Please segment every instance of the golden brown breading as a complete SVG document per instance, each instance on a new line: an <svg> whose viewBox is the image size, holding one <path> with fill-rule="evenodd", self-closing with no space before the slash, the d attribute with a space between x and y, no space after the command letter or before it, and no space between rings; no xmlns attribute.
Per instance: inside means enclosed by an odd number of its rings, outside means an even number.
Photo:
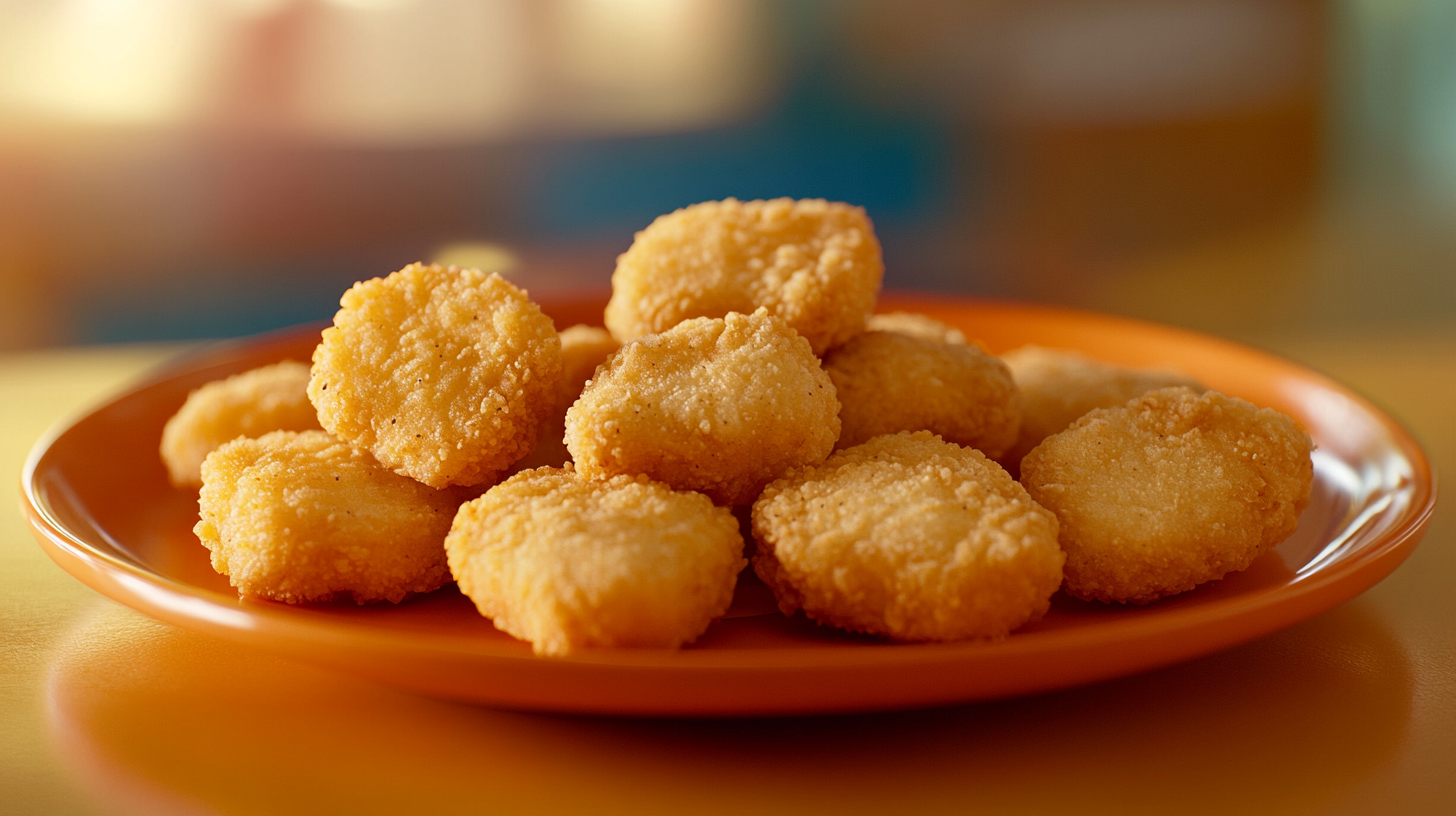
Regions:
<svg viewBox="0 0 1456 816"><path fill-rule="evenodd" d="M555 411L540 434L536 447L529 455L514 465L511 471L516 472L547 466L560 467L571 459L564 440L566 412L579 396L586 383L619 345L605 329L577 324L561 332L563 375L559 381Z"/></svg>
<svg viewBox="0 0 1456 816"><path fill-rule="evenodd" d="M744 565L742 536L733 515L698 493L676 492L645 477L583 478L569 466L565 469L545 468L519 473L461 508L445 543L451 569L461 589L500 630L532 643L537 654L561 656L588 647L676 647L696 639L731 603L737 576Z"/></svg>
<svg viewBox="0 0 1456 816"><path fill-rule="evenodd" d="M325 429L370 452L384 465L436 488L489 482L532 449L553 408L561 369L560 341L552 323L523 292L497 275L446 267L413 264L384 278L359 283L344 294L332 328L326 329L315 353L309 393Z"/></svg>
<svg viewBox="0 0 1456 816"><path fill-rule="evenodd" d="M796 201L787 198L742 202L733 199L697 204L660 217L636 236L631 248L619 258L613 278L613 295L605 313L606 327L622 342L664 331L691 317L722 317L731 312L750 313L763 306L807 339L817 355L862 331L876 301L883 273L880 246L863 208L816 199Z"/></svg>
<svg viewBox="0 0 1456 816"><path fill-rule="evenodd" d="M1119 406L1134 398L1150 391L1166 387L1185 386L1201 391L1202 387L1196 380L1168 371L1133 369L1092 360L1074 351L1044 348L1032 345L1013 350L1001 357L1009 366L1023 400L1022 422L1016 443L998 459L1013 472L1023 457L1045 438L1064 429L1092 409Z"/></svg>
<svg viewBox="0 0 1456 816"><path fill-rule="evenodd" d="M1200 394L1186 387L1155 390L1120 407L1094 410L1032 450L1022 462L1022 481L1033 498L1058 516L1061 523L1060 543L1067 554L1065 589L1077 598L1143 604L1246 568L1257 557L1292 534L1309 499L1312 481L1311 439L1299 424L1284 414L1214 392Z"/></svg>
<svg viewBox="0 0 1456 816"><path fill-rule="evenodd" d="M773 590L785 615L802 608L810 618L844 628L909 641L937 641L999 637L1044 614L1062 579L1063 555L1057 544L1057 521L1001 469L978 451L953 445L923 431L877 437L866 444L836 452L823 464L798 469L767 487L752 510L753 533L758 543L754 570Z"/></svg>
<svg viewBox="0 0 1456 816"><path fill-rule="evenodd" d="M193 530L210 552L213 567L244 595L293 603L351 596L358 603L385 600L397 603L409 594L430 592L450 581L442 544L459 502L448 492L435 490L387 470L370 457L322 431L279 431L254 439L236 439L210 454L202 466L201 519Z"/></svg>
<svg viewBox="0 0 1456 816"><path fill-rule="evenodd" d="M179 487L193 487L201 485L201 464L208 454L223 444L240 436L254 438L276 430L300 431L320 428L317 413L307 397L309 366L298 361L283 361L209 383L190 393L184 405L165 425L159 450L173 484Z"/></svg>
<svg viewBox="0 0 1456 816"><path fill-rule="evenodd" d="M761 309L751 316L733 313L722 319L699 318L625 345L606 363L567 413L567 445L579 471L590 477L643 474L679 489L703 491L720 504L749 504L767 483L794 466L821 461L831 451L840 429L835 389L806 341L780 320Z"/></svg>
<svg viewBox="0 0 1456 816"><path fill-rule="evenodd" d="M1000 360L972 346L956 345L890 332L872 331L860 335L826 355L823 366L834 383L841 403L842 430L837 447L842 449L860 444L876 436L903 431L929 430L956 444L973 447L994 458L1015 441L1020 419L1020 402L1008 368Z"/></svg>
<svg viewBox="0 0 1456 816"><path fill-rule="evenodd" d="M960 330L922 314L897 311L888 313L871 315L866 325L866 331L878 331L893 332L923 339L967 346L967 338Z"/></svg>

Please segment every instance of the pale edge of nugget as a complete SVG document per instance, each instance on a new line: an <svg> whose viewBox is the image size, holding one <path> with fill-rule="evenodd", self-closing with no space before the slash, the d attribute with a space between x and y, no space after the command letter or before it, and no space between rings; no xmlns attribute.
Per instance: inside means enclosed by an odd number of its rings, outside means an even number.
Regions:
<svg viewBox="0 0 1456 816"><path fill-rule="evenodd" d="M842 430L837 447L846 448L890 432L929 430L956 444L974 447L994 459L1015 441L1021 418L1021 401L1008 367L999 359L970 345L956 345L893 332L869 331L832 350L824 359L824 367L835 386L841 405Z"/></svg>
<svg viewBox="0 0 1456 816"><path fill-rule="evenodd" d="M313 358L313 375L308 391L324 429L371 453L385 466L437 488L488 483L532 450L554 407L561 369L560 341L551 320L519 289L495 274L415 263L388 276L359 283L344 294L332 327L325 330Z"/></svg>
<svg viewBox="0 0 1456 816"><path fill-rule="evenodd" d="M880 436L862 445L836 452L824 464L797 469L769 486L752 509L752 527L757 543L754 570L773 590L785 615L801 608L811 619L850 630L907 641L946 641L973 638L998 638L1044 614L1062 579L1063 554L1057 543L1058 522L1000 468L976 450L950 444L927 432Z"/></svg>
<svg viewBox="0 0 1456 816"><path fill-rule="evenodd" d="M241 595L294 603L350 597L359 603L384 600L398 602L410 594L430 592L450 581L443 544L459 502L449 493L435 490L385 469L369 456L321 431L279 431L254 439L236 439L210 454L202 466L203 484L199 497L200 519L193 531L210 551L213 568L227 577Z"/></svg>
<svg viewBox="0 0 1456 816"><path fill-rule="evenodd" d="M1009 366L1022 397L1023 411L1021 427L1015 444L998 459L1013 471L1024 456L1045 438L1064 429L1091 410L1118 406L1147 392L1167 387L1186 386L1201 392L1204 387L1194 379L1172 371L1131 368L1093 360L1075 351L1029 345L1008 352L1000 358Z"/></svg>
<svg viewBox="0 0 1456 816"><path fill-rule="evenodd" d="M276 430L302 431L321 428L316 411L306 395L310 372L308 364L295 361L282 361L211 382L190 393L183 406L165 425L160 446L160 453L172 483L179 487L195 487L201 485L201 465L206 456L218 447L240 436L254 438Z"/></svg>
<svg viewBox="0 0 1456 816"><path fill-rule="evenodd" d="M883 275L881 248L863 208L817 199L795 201L787 198L742 202L731 198L690 206L662 216L635 236L633 244L619 259L612 279L613 293L605 314L606 327L622 342L665 331L687 319L724 316L731 312L750 313L763 306L803 336L818 355L861 332L875 305Z"/></svg>
<svg viewBox="0 0 1456 816"><path fill-rule="evenodd" d="M1253 560L1292 534L1309 499L1312 483L1311 438L1290 416L1212 391L1201 394L1185 387L1155 390L1120 407L1091 411L1066 430L1047 438L1023 459L1021 478L1032 498L1056 514L1061 522L1060 542L1067 555L1064 586L1069 594L1082 599L1143 604L1247 568Z"/></svg>
<svg viewBox="0 0 1456 816"><path fill-rule="evenodd" d="M677 647L694 640L730 606L738 574L746 563L738 522L727 509L718 507L701 494L676 491L644 477L583 478L570 468L542 468L517 474L461 508L445 543L451 571L463 593L502 631L532 644L536 654L559 656L592 647Z"/></svg>
<svg viewBox="0 0 1456 816"><path fill-rule="evenodd" d="M530 454L513 465L513 472L546 466L559 468L571 459L564 440L566 412L580 395L586 383L592 378L596 371L621 345L603 328L582 325L574 325L560 332L563 372L559 382L554 414L540 433L536 447Z"/></svg>
<svg viewBox="0 0 1456 816"><path fill-rule="evenodd" d="M967 338L961 330L919 313L897 311L872 315L868 320L865 329L869 331L893 332L923 339L959 345L968 345Z"/></svg>
<svg viewBox="0 0 1456 816"><path fill-rule="evenodd" d="M566 415L566 443L578 470L590 477L642 474L680 489L701 491L722 505L750 504L765 484L795 466L824 460L840 433L839 406L834 387L806 341L780 320L761 309L751 315L732 313L721 319L698 318L625 345L601 368Z"/></svg>

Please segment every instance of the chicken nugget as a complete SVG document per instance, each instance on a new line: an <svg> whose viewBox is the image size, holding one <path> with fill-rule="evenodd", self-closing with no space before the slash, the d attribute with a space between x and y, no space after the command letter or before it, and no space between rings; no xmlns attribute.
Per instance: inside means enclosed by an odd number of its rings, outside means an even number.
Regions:
<svg viewBox="0 0 1456 816"><path fill-rule="evenodd" d="M240 436L254 438L276 430L302 431L321 428L316 411L308 399L309 366L298 361L283 361L209 383L191 392L181 409L169 419L163 431L160 452L172 483L179 488L201 486L201 465L206 456L218 447Z"/></svg>
<svg viewBox="0 0 1456 816"><path fill-rule="evenodd" d="M1166 387L1185 386L1201 391L1202 387L1196 380L1170 371L1135 369L1092 360L1074 351L1044 348L1032 345L1013 350L1001 357L1009 367L1022 397L1023 410L1021 427L1015 445L998 459L1013 473L1024 456L1045 438L1066 428L1074 421L1093 409L1119 406L1134 398L1150 391Z"/></svg>
<svg viewBox="0 0 1456 816"><path fill-rule="evenodd" d="M592 477L643 474L679 489L701 491L723 505L749 504L766 484L794 466L822 461L832 448L840 430L836 390L806 341L778 318L761 309L751 315L731 313L724 318L699 318L625 345L598 372L566 415L566 443L580 473Z"/></svg>
<svg viewBox="0 0 1456 816"><path fill-rule="evenodd" d="M873 315L867 320L866 331L878 331L893 332L923 339L967 346L967 338L960 330L922 314L899 311Z"/></svg>
<svg viewBox="0 0 1456 816"><path fill-rule="evenodd" d="M566 469L542 468L517 474L461 508L445 542L450 568L460 588L500 630L532 643L536 654L560 656L588 647L676 647L696 639L731 603L737 576L745 564L738 523L727 509L714 506L704 495L677 491L645 477L619 476L604 480L582 478L568 465Z"/></svg>
<svg viewBox="0 0 1456 816"><path fill-rule="evenodd" d="M1119 407L1094 410L1034 448L1022 461L1022 482L1035 500L1057 515L1061 523L1060 543L1067 554L1065 589L1073 596L1087 600L1144 604L1246 568L1253 560L1292 534L1309 500L1312 482L1311 439L1304 429L1287 415L1218 393L1178 387L1152 391Z"/></svg>
<svg viewBox="0 0 1456 816"><path fill-rule="evenodd" d="M201 518L193 530L210 552L213 569L227 576L240 595L294 603L350 597L356 602L399 601L411 594L430 592L450 581L443 544L459 502L448 492L434 490L385 468L368 455L321 431L277 431L255 439L236 439L210 454L203 464L199 503Z"/></svg>
<svg viewBox="0 0 1456 816"><path fill-rule="evenodd" d="M763 306L806 338L817 355L861 332L875 304L883 274L880 246L863 208L816 199L795 201L787 198L742 202L731 198L691 206L660 217L636 236L631 248L619 258L612 280L613 293L605 314L606 327L622 342L664 331L691 317L722 317L731 312L750 313Z"/></svg>
<svg viewBox="0 0 1456 816"><path fill-rule="evenodd" d="M974 449L959 447L923 431L880 436L862 445L836 452L821 465L799 468L767 487L752 509L752 530L757 543L754 570L773 590L785 615L801 608L812 619L842 628L907 641L938 641L999 637L1044 614L1062 579L1063 555L1057 544L1057 519L1039 505L999 466Z"/></svg>
<svg viewBox="0 0 1456 816"><path fill-rule="evenodd" d="M545 466L560 467L571 459L564 441L566 412L575 401L596 370L620 345L605 329L576 324L560 333L563 363L563 374L559 381L555 411L540 434L535 450L513 466L512 471L517 472Z"/></svg>
<svg viewBox="0 0 1456 816"><path fill-rule="evenodd" d="M879 435L904 431L928 430L953 443L976 448L994 459L1015 441L1020 419L1020 401L1008 367L998 359L970 345L956 345L893 332L871 331L858 336L826 355L823 366L835 385L841 404L842 431L837 448L853 447Z"/></svg>
<svg viewBox="0 0 1456 816"><path fill-rule="evenodd" d="M436 488L487 483L531 451L554 407L561 370L560 340L551 321L523 292L496 274L432 265L413 264L387 277L358 283L342 296L340 309L315 352L308 393L326 430L374 455L385 466Z"/></svg>

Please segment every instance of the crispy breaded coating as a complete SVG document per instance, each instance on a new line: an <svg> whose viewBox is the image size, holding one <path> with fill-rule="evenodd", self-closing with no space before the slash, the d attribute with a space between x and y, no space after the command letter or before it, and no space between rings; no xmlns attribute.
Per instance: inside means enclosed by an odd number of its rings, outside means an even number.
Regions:
<svg viewBox="0 0 1456 816"><path fill-rule="evenodd" d="M536 654L560 656L588 647L676 647L694 640L730 606L737 576L745 563L738 523L726 508L716 507L702 494L676 491L644 477L619 476L599 481L581 477L570 467L522 471L461 508L445 543L449 564L460 588L499 629L533 644Z"/></svg>
<svg viewBox="0 0 1456 816"><path fill-rule="evenodd" d="M1092 409L1119 406L1140 395L1160 388L1186 386L1202 392L1202 386L1194 379L1169 371L1136 369L1095 361L1073 351L1028 345L1009 352L1001 357L1010 368L1023 400L1022 422L1016 443L998 459L1013 472L1024 455L1047 437L1064 429Z"/></svg>
<svg viewBox="0 0 1456 816"><path fill-rule="evenodd" d="M555 411L540 434L536 447L529 455L515 464L511 470L518 472L539 467L560 467L571 459L564 440L566 412L579 396L586 383L594 374L596 370L620 345L605 329L583 325L575 325L560 332L563 363L563 375L558 382Z"/></svg>
<svg viewBox="0 0 1456 816"><path fill-rule="evenodd" d="M643 474L679 489L702 491L720 505L750 504L764 485L794 466L822 461L832 448L840 430L835 389L805 340L779 319L760 309L752 315L731 313L724 318L698 318L628 344L611 357L566 414L566 443L580 473L592 477Z"/></svg>
<svg viewBox="0 0 1456 816"><path fill-rule="evenodd" d="M866 331L877 331L892 332L920 338L959 345L967 345L967 338L960 330L922 314L900 311L871 315L866 325Z"/></svg>
<svg viewBox="0 0 1456 816"><path fill-rule="evenodd" d="M613 294L605 313L606 327L622 342L664 331L691 317L722 317L731 312L750 313L763 306L807 339L817 355L861 332L875 304L883 274L880 246L863 208L816 199L795 201L787 198L743 202L731 199L700 203L660 217L638 234L629 250L619 257L613 277Z"/></svg>
<svg viewBox="0 0 1456 816"><path fill-rule="evenodd" d="M858 336L826 355L823 366L835 385L841 404L842 429L837 448L848 448L883 434L926 429L956 444L976 448L994 459L1014 442L1020 421L1020 401L1008 368L998 359L970 345L956 345L892 332L872 331Z"/></svg>
<svg viewBox="0 0 1456 816"><path fill-rule="evenodd" d="M834 454L823 464L796 469L767 488L753 507L752 522L757 545L754 570L772 588L785 615L801 608L812 619L846 629L908 641L938 641L999 637L1044 614L1062 579L1063 555L1057 544L1057 521L999 467L976 450L952 444L924 431L883 436Z"/></svg>
<svg viewBox="0 0 1456 816"><path fill-rule="evenodd" d="M210 552L212 564L242 595L294 603L348 597L359 603L384 600L398 602L410 594L432 592L450 580L442 545L459 502L447 491L437 491L382 467L372 457L321 431L279 431L254 439L236 439L210 454L202 466L201 518L193 530Z"/></svg>
<svg viewBox="0 0 1456 816"><path fill-rule="evenodd" d="M560 341L552 323L524 293L498 275L432 265L413 264L387 277L358 283L342 296L340 309L315 352L309 394L325 429L354 445L370 451L383 465L431 486L472 485L490 481L532 450L554 407L561 368Z"/></svg>
<svg viewBox="0 0 1456 816"><path fill-rule="evenodd" d="M1067 554L1065 589L1076 598L1144 604L1242 569L1294 532L1312 486L1311 438L1295 420L1281 413L1214 392L1199 393L1182 387L1156 390L1116 408L1094 410L1032 450L1022 462L1022 481L1033 498L1058 516L1061 523L1060 543Z"/></svg>
<svg viewBox="0 0 1456 816"><path fill-rule="evenodd" d="M240 436L254 438L276 430L300 431L320 428L317 413L307 396L309 366L298 361L283 361L209 383L190 393L182 408L165 424L159 451L174 486L181 487L201 486L201 465L206 456L221 445Z"/></svg>

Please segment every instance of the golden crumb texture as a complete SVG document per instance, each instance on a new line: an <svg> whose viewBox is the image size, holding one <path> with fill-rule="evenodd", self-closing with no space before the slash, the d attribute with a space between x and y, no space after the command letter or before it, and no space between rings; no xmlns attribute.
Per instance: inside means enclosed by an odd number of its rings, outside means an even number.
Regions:
<svg viewBox="0 0 1456 816"><path fill-rule="evenodd" d="M936 341L958 345L966 345L968 341L963 332L958 329L919 313L898 311L888 313L871 315L866 325L866 331L877 331L892 332L928 340Z"/></svg>
<svg viewBox="0 0 1456 816"><path fill-rule="evenodd" d="M180 488L201 486L201 465L206 456L221 445L238 437L255 438L276 430L300 431L321 428L316 412L308 397L309 365L296 361L283 361L209 383L190 393L183 406L165 425L159 451L172 483Z"/></svg>
<svg viewBox="0 0 1456 816"><path fill-rule="evenodd" d="M308 393L326 430L369 452L389 468L436 488L489 482L531 451L555 407L562 368L561 344L553 324L523 292L498 275L435 265L413 264L387 277L358 283L342 296L340 309L315 352Z"/></svg>
<svg viewBox="0 0 1456 816"><path fill-rule="evenodd" d="M823 366L833 381L841 403L842 432L837 447L848 448L877 436L905 431L928 430L955 444L976 448L994 459L1014 442L1020 423L1021 403L1009 370L999 359L971 345L958 345L897 332L871 331L858 336L826 355Z"/></svg>
<svg viewBox="0 0 1456 816"><path fill-rule="evenodd" d="M461 508L445 543L450 569L463 593L501 630L532 644L536 654L561 656L592 647L677 647L694 640L729 608L738 574L744 566L743 541L733 514L699 494L678 491L643 477L584 478L569 466L522 471Z"/></svg>
<svg viewBox="0 0 1456 816"><path fill-rule="evenodd" d="M561 467L571 459L564 440L566 412L579 396L586 383L594 376L595 372L620 345L605 329L583 325L574 325L561 332L560 337L563 362L563 374L559 381L554 412L541 432L535 450L512 467L513 472L546 466Z"/></svg>
<svg viewBox="0 0 1456 816"><path fill-rule="evenodd" d="M999 459L1013 471L1024 456L1045 438L1064 429L1091 410L1119 406L1150 391L1168 387L1185 386L1202 392L1202 386L1192 378L1169 371L1129 368L1093 360L1075 351L1047 348L1031 345L1012 350L1001 357L1009 366L1022 397L1023 410L1021 427L1015 444Z"/></svg>
<svg viewBox="0 0 1456 816"><path fill-rule="evenodd" d="M699 318L624 345L598 372L566 415L566 441L577 468L586 476L645 475L679 489L700 491L723 505L749 505L764 485L795 466L822 461L831 451L840 431L836 390L807 342L785 323L761 309L751 315L731 313L724 318Z"/></svg>
<svg viewBox="0 0 1456 816"><path fill-rule="evenodd" d="M322 431L279 431L254 439L237 439L217 449L203 462L199 520L193 531L210 551L213 568L227 577L241 595L293 603L348 598L360 603L376 601L398 602L408 595L433 591L450 580L442 544L458 504L456 498L385 469L366 453L354 449Z"/></svg>
<svg viewBox="0 0 1456 816"><path fill-rule="evenodd" d="M1056 514L1061 523L1060 541L1067 554L1065 589L1081 599L1144 604L1246 568L1259 556L1292 534L1309 500L1312 482L1311 437L1292 417L1222 394L1177 387L1155 390L1118 407L1094 410L1032 450L1022 462L1020 478L1033 498Z"/></svg>
<svg viewBox="0 0 1456 816"><path fill-rule="evenodd" d="M757 543L754 570L772 588L785 615L801 609L812 619L842 628L905 641L948 641L976 638L998 638L1043 615L1062 580L1063 555L1057 543L1057 518L1036 504L1004 470L976 450L954 445L924 431L882 436L834 454L819 465L797 469L768 487L752 509L752 530Z"/></svg>
<svg viewBox="0 0 1456 816"><path fill-rule="evenodd" d="M875 305L883 275L882 253L872 225L863 208L818 199L794 200L786 198L745 202L730 198L690 206L662 216L636 235L632 246L618 260L612 281L613 293L605 314L606 327L622 342L662 332L692 317L722 317L731 312L750 313L763 306L807 339L817 355L861 332Z"/></svg>

